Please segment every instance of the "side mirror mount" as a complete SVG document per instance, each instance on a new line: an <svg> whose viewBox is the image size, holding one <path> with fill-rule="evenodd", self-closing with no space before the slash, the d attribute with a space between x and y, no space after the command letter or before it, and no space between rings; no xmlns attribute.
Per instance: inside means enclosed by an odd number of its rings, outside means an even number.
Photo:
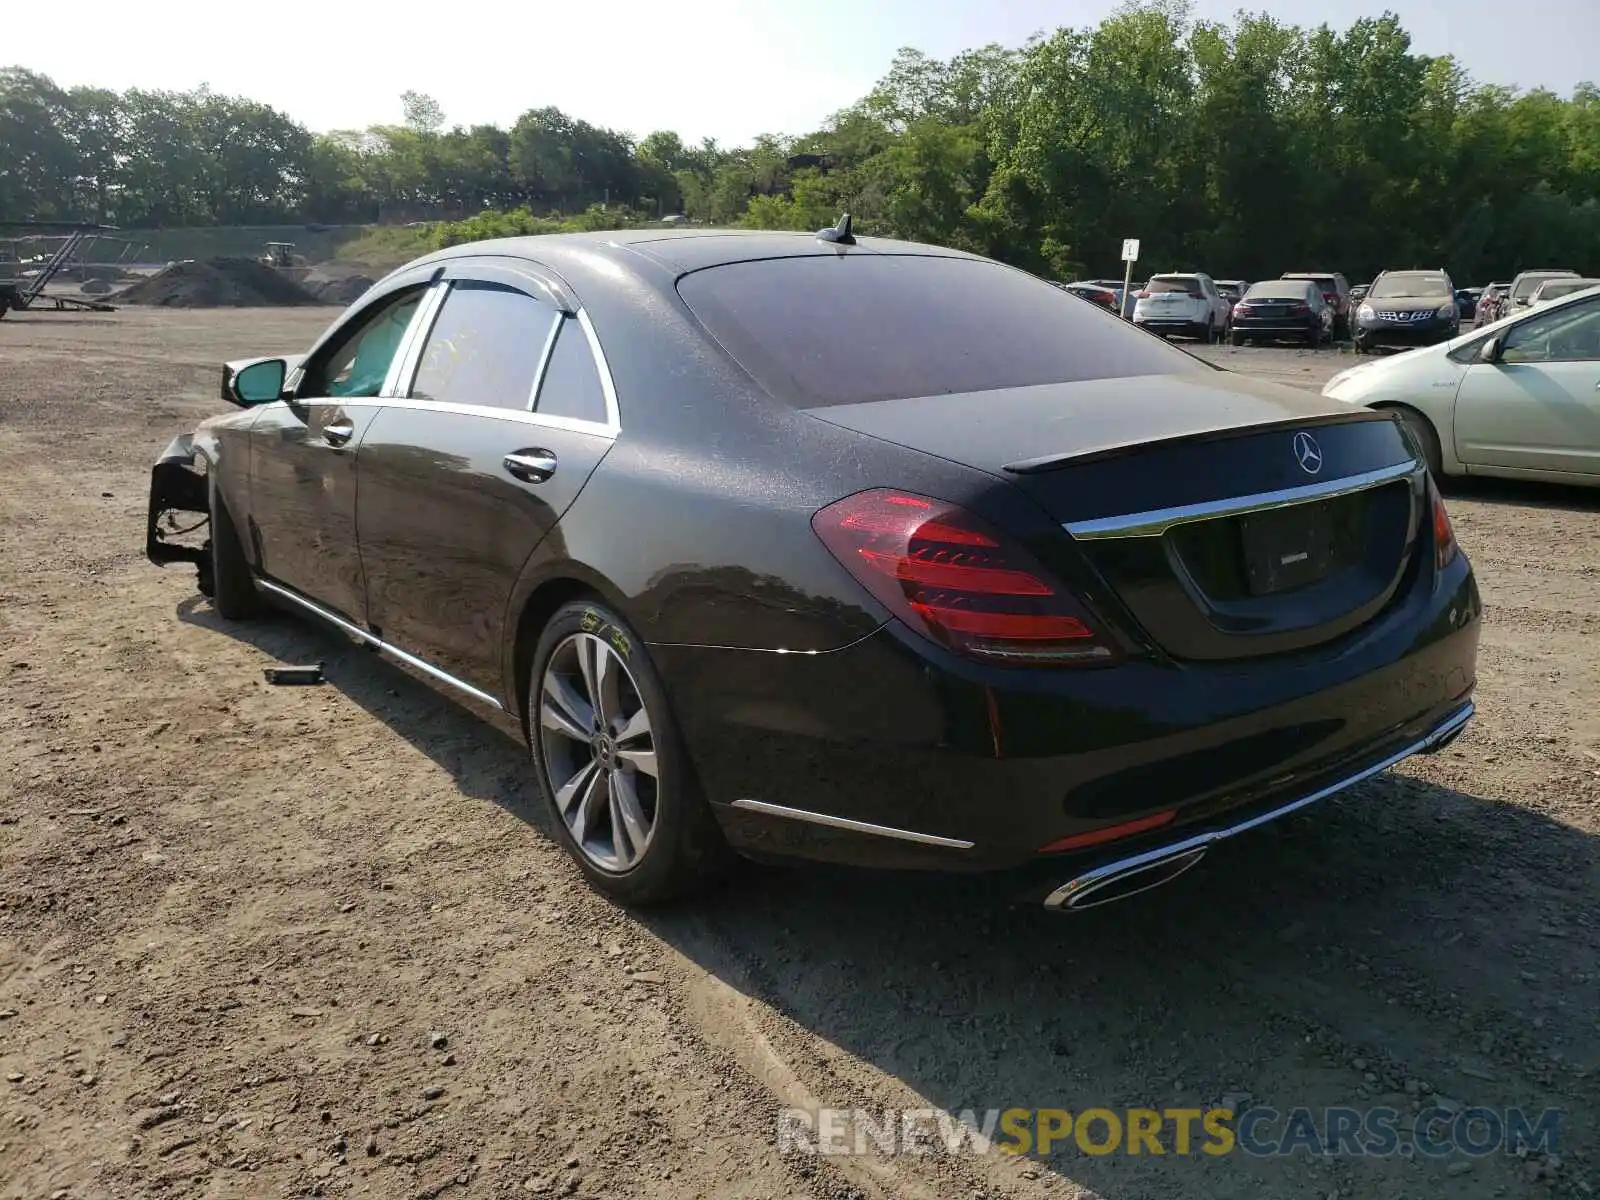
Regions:
<svg viewBox="0 0 1600 1200"><path fill-rule="evenodd" d="M288 371L288 364L284 358L275 357L224 364L222 398L232 404L245 408L273 402L282 398L283 388Z"/></svg>
<svg viewBox="0 0 1600 1200"><path fill-rule="evenodd" d="M1479 362L1491 364L1499 362L1503 349L1503 343L1500 337L1492 337L1483 344L1478 355Z"/></svg>

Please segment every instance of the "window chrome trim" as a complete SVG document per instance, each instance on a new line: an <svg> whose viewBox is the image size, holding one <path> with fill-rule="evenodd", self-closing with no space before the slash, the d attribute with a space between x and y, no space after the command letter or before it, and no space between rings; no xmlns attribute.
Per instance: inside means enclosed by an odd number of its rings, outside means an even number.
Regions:
<svg viewBox="0 0 1600 1200"><path fill-rule="evenodd" d="M741 798L731 802L734 808L811 823L853 832L867 834L944 848L963 850L972 849L975 843L969 840L952 838L906 830L784 806L758 800Z"/></svg>
<svg viewBox="0 0 1600 1200"><path fill-rule="evenodd" d="M609 365L591 320L581 306L574 315L557 309L546 339L534 386L527 403L536 406L563 320L576 319L583 331L598 373L607 410L607 418L604 422L540 413L535 408L513 408L419 399L410 396L423 352L452 285L471 278L464 276L439 280L426 295L396 357L398 368L393 364L379 397L373 398L387 407L490 417L544 427L592 434L615 439L621 431L617 395Z"/></svg>
<svg viewBox="0 0 1600 1200"><path fill-rule="evenodd" d="M405 398L410 391L420 362L422 348L431 332L451 285L448 281L439 280L428 289L396 356L380 395L385 398Z"/></svg>
<svg viewBox="0 0 1600 1200"><path fill-rule="evenodd" d="M605 353L593 324L585 308L579 307L576 317L584 332L597 368L607 408L606 430L614 437L620 432L620 409L614 382ZM594 422L581 422L585 425L594 425Z"/></svg>
<svg viewBox="0 0 1600 1200"><path fill-rule="evenodd" d="M1158 537L1177 526L1218 518L1243 515L1339 497L1382 486L1400 479L1419 476L1424 468L1414 460L1350 476L1313 483L1302 486L1194 504L1140 512L1120 516L1065 523L1063 527L1074 539L1087 540Z"/></svg>
<svg viewBox="0 0 1600 1200"><path fill-rule="evenodd" d="M505 708L498 699L434 666L417 656L388 643L290 589L267 579L257 579L257 586L300 607L334 626L362 643L370 646L418 670L433 679L455 688L479 702L502 712Z"/></svg>
<svg viewBox="0 0 1600 1200"><path fill-rule="evenodd" d="M562 310L556 309L552 316L549 329L546 335L540 357L525 408L529 412L536 411L537 399L550 363L558 334L567 316Z"/></svg>
<svg viewBox="0 0 1600 1200"><path fill-rule="evenodd" d="M422 412L444 412L458 415L484 417L543 428L569 430L614 440L620 431L604 423L529 411L525 409L398 397L388 398L370 398L365 402L378 404L385 408Z"/></svg>

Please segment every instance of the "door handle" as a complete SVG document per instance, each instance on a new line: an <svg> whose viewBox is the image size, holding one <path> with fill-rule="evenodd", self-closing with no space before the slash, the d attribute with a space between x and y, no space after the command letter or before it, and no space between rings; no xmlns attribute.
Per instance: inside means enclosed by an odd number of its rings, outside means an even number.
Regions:
<svg viewBox="0 0 1600 1200"><path fill-rule="evenodd" d="M545 449L532 449L505 455L502 464L505 470L514 477L526 482L535 483L547 480L555 473L557 466L557 459L552 451Z"/></svg>
<svg viewBox="0 0 1600 1200"><path fill-rule="evenodd" d="M331 446L339 447L349 442L354 433L354 423L347 419L343 419L322 427L322 436L325 442Z"/></svg>

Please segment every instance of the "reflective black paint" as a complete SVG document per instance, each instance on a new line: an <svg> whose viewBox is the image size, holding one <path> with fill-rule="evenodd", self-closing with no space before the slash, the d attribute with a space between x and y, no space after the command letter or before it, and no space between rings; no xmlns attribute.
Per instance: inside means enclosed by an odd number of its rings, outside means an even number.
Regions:
<svg viewBox="0 0 1600 1200"><path fill-rule="evenodd" d="M1098 824L1179 805L1182 823L1282 797L1383 751L1472 692L1479 599L1465 555L1437 573L1430 528L1415 490L1392 574L1315 620L1281 606L1273 616L1288 640L1260 640L1191 604L1177 625L1157 619L1127 573L1142 571L1170 593L1175 576L1127 557L1169 552L1162 538L1133 551L1071 540L1061 524L1296 486L1307 479L1289 449L1294 429L1314 429L1329 479L1415 460L1394 420L1219 371L1031 389L990 397L943 397L804 412L771 401L705 334L673 290L680 258L893 252L897 246L867 238L846 249L795 234L668 238L624 234L486 242L429 257L377 285L349 315L445 268L457 276L524 258L591 319L615 385L621 431L564 428L480 411L431 410L390 400L270 405L221 422L202 440L256 569L519 712L536 616L580 588L606 598L634 626L662 674L698 774L729 836L744 849L874 864L971 869L1025 864L1047 843ZM955 658L890 618L813 536L811 515L843 495L887 485L958 503L1026 543L1054 576L1072 587L1129 657L1116 667L1050 670L996 667ZM742 797L975 842L971 852L931 847L760 816L729 807ZM502 468L506 453L552 451L560 466L547 482L521 482ZM353 418L357 434L343 450L320 444L320 432L337 410Z"/></svg>

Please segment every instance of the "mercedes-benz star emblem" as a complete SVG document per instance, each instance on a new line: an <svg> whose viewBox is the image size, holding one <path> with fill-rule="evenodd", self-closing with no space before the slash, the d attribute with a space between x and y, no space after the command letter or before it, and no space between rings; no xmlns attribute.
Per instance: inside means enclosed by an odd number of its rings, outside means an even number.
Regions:
<svg viewBox="0 0 1600 1200"><path fill-rule="evenodd" d="M1298 432L1293 439L1292 446L1295 457L1302 470L1311 475L1318 474L1323 464L1323 455L1319 444L1308 432Z"/></svg>

